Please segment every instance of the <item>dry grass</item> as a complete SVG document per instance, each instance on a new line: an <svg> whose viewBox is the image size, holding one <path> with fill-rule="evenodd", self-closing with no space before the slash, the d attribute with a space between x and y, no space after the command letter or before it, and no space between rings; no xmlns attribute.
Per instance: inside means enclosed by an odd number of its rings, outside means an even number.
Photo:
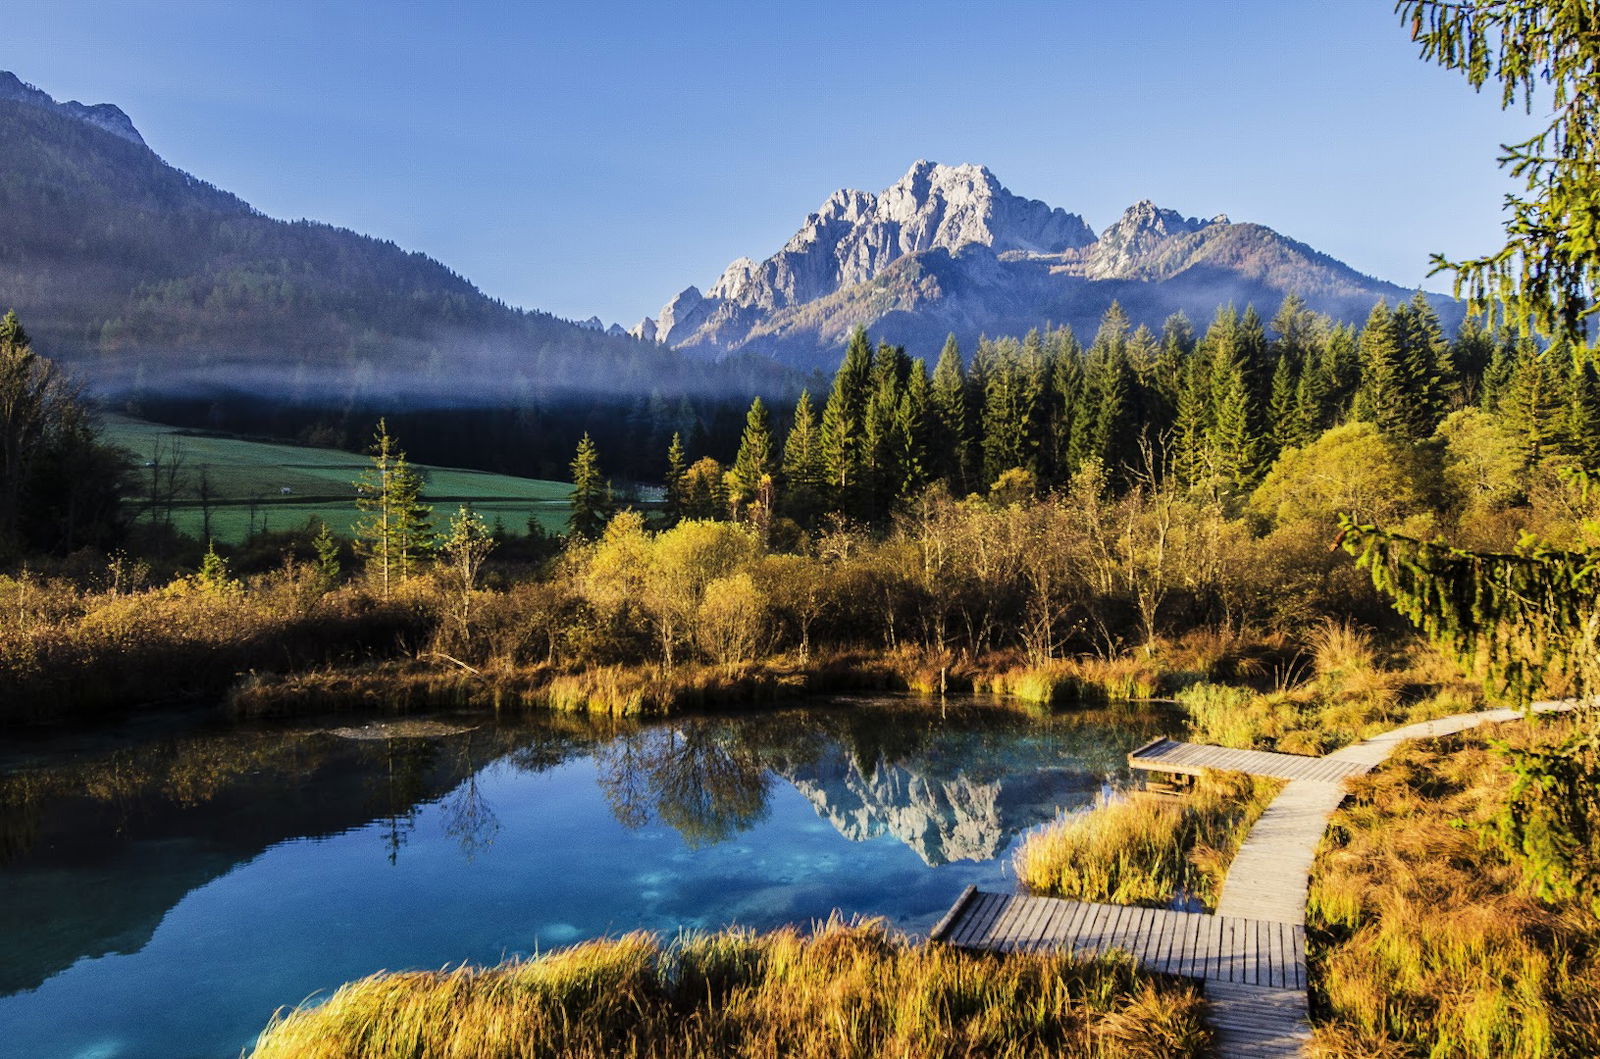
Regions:
<svg viewBox="0 0 1600 1059"><path fill-rule="evenodd" d="M1474 825L1491 817L1503 802L1511 779L1489 739L1524 745L1552 743L1575 722L1565 720L1551 724L1513 723L1436 742L1406 745L1381 769L1355 782L1352 800L1336 815L1313 874L1309 911L1313 979L1322 1007L1313 1054L1331 1059L1359 1056L1434 1056L1530 1059L1600 1056L1600 924L1575 902L1543 903L1524 892L1519 872Z"/></svg>
<svg viewBox="0 0 1600 1059"><path fill-rule="evenodd" d="M1154 698L1160 689L1163 676L1158 668L1139 658L1124 657L1106 660L1090 658L1057 660L1041 666L1022 666L979 675L974 682L977 690L1015 697L1028 702L1046 706L1083 705L1104 705L1110 702Z"/></svg>
<svg viewBox="0 0 1600 1059"><path fill-rule="evenodd" d="M635 934L495 967L379 975L344 986L319 1006L279 1014L267 1028L253 1053L256 1059L536 1059L746 1057L1121 1057L1143 1059L1204 1056L1210 1042L1195 988L1142 974L1124 960L1014 954L1005 958L965 953L940 945L913 944L873 924L849 926L833 922L808 939L790 928L763 935L740 930L685 937L665 947L652 935Z"/></svg>
<svg viewBox="0 0 1600 1059"><path fill-rule="evenodd" d="M1029 835L1017 852L1015 865L1018 881L1032 893L1084 900L1164 906L1180 895L1193 896L1213 908L1232 857L1249 829L1283 785L1279 782L1235 773L1209 773L1181 798L1127 797L1103 802L1089 811L1066 815L1047 827Z"/></svg>
<svg viewBox="0 0 1600 1059"><path fill-rule="evenodd" d="M1191 740L1232 747L1262 749L1316 756L1407 723L1482 708L1481 690L1420 641L1408 642L1395 658L1385 660L1368 632L1345 623L1327 622L1312 628L1301 663L1288 671L1300 679L1282 681L1276 690L1264 692L1200 682L1179 692L1178 701L1190 718Z"/></svg>
<svg viewBox="0 0 1600 1059"><path fill-rule="evenodd" d="M730 665L682 664L668 671L655 664L597 666L569 673L543 664L473 667L435 652L421 658L281 675L252 675L229 692L228 704L236 714L259 717L359 711L399 713L442 708L543 709L619 717L659 717L693 711L731 710L761 706L809 695L845 691L904 690L904 683L893 667L863 655L815 656L807 666L785 657Z"/></svg>

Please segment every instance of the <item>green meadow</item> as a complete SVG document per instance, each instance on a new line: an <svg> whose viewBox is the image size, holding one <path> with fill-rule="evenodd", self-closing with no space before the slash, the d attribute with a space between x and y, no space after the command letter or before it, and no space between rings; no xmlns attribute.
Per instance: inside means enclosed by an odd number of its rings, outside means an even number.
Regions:
<svg viewBox="0 0 1600 1059"><path fill-rule="evenodd" d="M353 484L369 464L362 455L339 450L255 441L219 435L203 434L120 416L106 416L103 423L106 440L132 452L139 483L130 500L147 508L157 470L149 464L177 465L176 481L169 488L164 470L154 491L173 494L172 519L178 530L198 538L203 536L205 513L202 490L210 493L211 536L221 542L240 543L254 531L301 528L313 517L326 522L336 533L350 535L358 516ZM498 521L510 532L525 532L528 519L536 519L547 531L564 532L570 484L454 468L417 465L427 478L424 497L443 518L466 502L492 525Z"/></svg>

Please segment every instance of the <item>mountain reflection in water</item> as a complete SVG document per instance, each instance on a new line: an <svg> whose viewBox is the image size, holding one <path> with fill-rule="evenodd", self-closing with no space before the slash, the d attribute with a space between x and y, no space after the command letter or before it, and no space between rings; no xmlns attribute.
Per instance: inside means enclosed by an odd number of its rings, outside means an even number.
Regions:
<svg viewBox="0 0 1600 1059"><path fill-rule="evenodd" d="M235 997L193 1017L218 1023L218 1041L247 1040L275 1006L380 967L435 966L622 930L810 921L837 907L921 930L964 881L1000 880L1018 833L1088 801L1121 775L1125 753L1155 732L1156 720L1113 712L1041 717L1000 708L862 699L809 708L641 725L552 715L514 723L476 715L370 725L188 726L176 731L70 738L8 750L0 763L0 995L0 1023L20 1014L47 1026L50 1004L105 1002L107 1024L122 1025L103 976L126 973L116 995L135 995L156 971L134 967L193 934L194 899L204 892L208 930L245 930L267 893L286 907L269 918L273 942L232 962L258 960L263 997ZM128 1055L163 1054L130 1009ZM329 961L328 907L335 907L350 938ZM407 930L399 937L362 919L403 913Z"/></svg>

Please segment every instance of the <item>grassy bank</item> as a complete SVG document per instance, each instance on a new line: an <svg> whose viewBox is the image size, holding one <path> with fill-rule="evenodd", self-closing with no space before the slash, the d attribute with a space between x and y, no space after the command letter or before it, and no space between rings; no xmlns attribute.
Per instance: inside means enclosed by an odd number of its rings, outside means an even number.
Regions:
<svg viewBox="0 0 1600 1059"><path fill-rule="evenodd" d="M415 600L396 598L386 601L359 590L310 595L290 579L279 579L252 593L233 583L207 585L181 580L160 590L81 592L66 586L0 578L0 597L7 605L0 627L0 725L72 722L149 705L220 698L248 671L259 669L290 671L393 655L423 641L431 622Z"/></svg>
<svg viewBox="0 0 1600 1059"><path fill-rule="evenodd" d="M439 655L277 675L254 674L229 692L228 706L239 715L263 717L355 710L385 713L401 713L450 707L492 709L541 709L622 717L661 717L679 713L753 708L810 695L855 691L902 691L908 686L896 669L885 660L869 655L848 653L803 663L782 657L727 666L682 664L669 671L657 665L609 665L568 672L544 665L475 667Z"/></svg>
<svg viewBox="0 0 1600 1059"><path fill-rule="evenodd" d="M1381 651L1370 634L1349 624L1326 622L1312 628L1303 649L1277 675L1271 690L1200 682L1181 690L1176 697L1190 724L1190 740L1224 746L1317 756L1408 723L1480 709L1485 705L1480 685L1463 676L1423 641L1410 640Z"/></svg>
<svg viewBox="0 0 1600 1059"><path fill-rule="evenodd" d="M1406 745L1379 770L1352 782L1352 798L1335 816L1312 876L1308 917L1311 934L1312 981L1319 1009L1314 1054L1330 1059L1360 1056L1441 1056L1506 1059L1600 1056L1600 923L1576 901L1540 901L1524 891L1520 872L1476 826L1496 813L1514 779L1490 744L1498 739L1514 746L1553 745L1577 722L1569 719L1539 724L1515 722L1438 741Z"/></svg>
<svg viewBox="0 0 1600 1059"><path fill-rule="evenodd" d="M1065 815L1054 823L1029 835L1017 852L1015 866L1019 883L1031 893L1091 901L1164 906L1179 894L1192 896L1213 908L1230 863L1246 833L1283 785L1279 782L1237 773L1213 773L1198 780L1192 790L1177 798L1135 795L1101 803L1091 810Z"/></svg>
<svg viewBox="0 0 1600 1059"><path fill-rule="evenodd" d="M1127 962L1016 954L1003 959L906 941L877 927L830 924L808 939L790 928L763 935L738 930L686 937L668 946L640 933L495 967L380 975L344 986L321 1005L281 1015L265 1030L253 1054L256 1059L445 1059L585 1059L619 1055L681 1059L715 1056L862 1057L1026 1056L1083 1057L1199 1057L1209 1044L1197 989L1137 972Z"/></svg>

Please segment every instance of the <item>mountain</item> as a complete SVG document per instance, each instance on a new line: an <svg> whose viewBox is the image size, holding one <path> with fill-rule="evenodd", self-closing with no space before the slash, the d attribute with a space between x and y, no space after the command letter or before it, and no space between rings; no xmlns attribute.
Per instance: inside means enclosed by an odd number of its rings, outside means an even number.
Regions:
<svg viewBox="0 0 1600 1059"><path fill-rule="evenodd" d="M146 392L201 387L269 394L289 385L299 394L334 398L397 394L462 401L503 401L507 393L690 391L713 383L712 376L663 347L622 334L500 304L438 261L387 242L323 223L270 219L235 196L169 165L148 147L126 114L110 104L60 103L9 73L0 73L0 309L15 308L42 351L73 363L100 390L134 385Z"/></svg>
<svg viewBox="0 0 1600 1059"><path fill-rule="evenodd" d="M980 334L1019 334L1048 323L1070 324L1088 338L1112 301L1119 301L1134 321L1156 326L1178 309L1202 326L1220 303L1254 304L1269 316L1286 293L1296 290L1314 308L1344 320L1363 320L1377 299L1406 299L1412 292L1370 277L1262 225L1232 222L1225 214L1203 221L1141 200L1097 236L1079 215L1013 194L985 167L917 161L897 183L877 194L843 189L832 194L780 251L763 261L736 259L706 293L691 285L631 331L638 338L712 358L739 351L768 353L798 367L832 367L849 332L859 324L881 338L923 353L935 353L949 332L969 348ZM1441 316L1460 318L1454 304L1440 298Z"/></svg>

